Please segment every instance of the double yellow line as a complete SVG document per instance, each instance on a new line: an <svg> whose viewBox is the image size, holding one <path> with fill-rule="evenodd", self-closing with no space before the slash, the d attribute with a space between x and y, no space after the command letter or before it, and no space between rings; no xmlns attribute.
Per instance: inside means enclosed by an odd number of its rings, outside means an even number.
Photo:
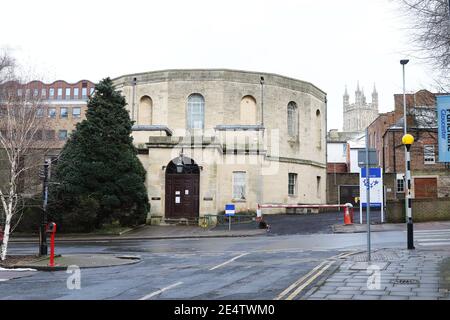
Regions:
<svg viewBox="0 0 450 320"><path fill-rule="evenodd" d="M335 263L335 259L344 258L355 253L353 252L349 252L343 253L329 258L318 265L305 275L300 278L292 284L277 296L274 300L292 300L299 295L299 293L303 290L328 269Z"/></svg>

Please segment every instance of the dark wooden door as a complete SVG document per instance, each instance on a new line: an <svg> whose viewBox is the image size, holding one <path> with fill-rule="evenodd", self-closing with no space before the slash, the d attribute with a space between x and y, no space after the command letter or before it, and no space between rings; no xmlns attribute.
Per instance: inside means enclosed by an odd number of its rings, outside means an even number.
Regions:
<svg viewBox="0 0 450 320"><path fill-rule="evenodd" d="M197 218L199 215L199 174L166 174L166 194L165 198L166 204L166 218Z"/></svg>
<svg viewBox="0 0 450 320"><path fill-rule="evenodd" d="M414 197L418 199L431 198L437 198L437 179L435 178L414 178Z"/></svg>

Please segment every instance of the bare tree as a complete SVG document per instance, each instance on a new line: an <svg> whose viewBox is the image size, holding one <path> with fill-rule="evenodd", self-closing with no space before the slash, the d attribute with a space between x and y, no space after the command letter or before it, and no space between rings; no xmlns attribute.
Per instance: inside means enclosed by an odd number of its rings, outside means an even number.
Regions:
<svg viewBox="0 0 450 320"><path fill-rule="evenodd" d="M13 72L14 74L15 65L15 61L13 57L11 57L9 53L5 50L1 50L0 53L0 84L10 79L11 79Z"/></svg>
<svg viewBox="0 0 450 320"><path fill-rule="evenodd" d="M417 46L420 55L433 65L445 78L446 82L450 80L449 74L450 68L450 17L449 0L401 0L411 23L412 33L414 42ZM446 87L449 84L445 83Z"/></svg>
<svg viewBox="0 0 450 320"><path fill-rule="evenodd" d="M46 153L52 142L45 139L45 133L48 128L44 110L44 106L35 94L35 90L31 88L32 84L23 82L14 77L14 60L6 54L0 57L0 72L5 71L7 81L0 80L0 166L4 174L0 176L0 198L2 218L4 225L4 235L0 255L1 261L6 259L9 237L14 228L13 221L17 221L17 217L23 209L24 199L24 194L36 192L33 187L38 176L38 169L42 164Z"/></svg>

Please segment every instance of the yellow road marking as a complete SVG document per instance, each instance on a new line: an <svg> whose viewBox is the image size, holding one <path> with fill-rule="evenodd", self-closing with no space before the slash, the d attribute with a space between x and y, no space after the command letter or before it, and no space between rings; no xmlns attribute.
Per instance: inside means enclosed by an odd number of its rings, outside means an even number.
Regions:
<svg viewBox="0 0 450 320"><path fill-rule="evenodd" d="M337 255L331 257L322 262L305 275L300 278L278 295L274 300L281 300L295 288L298 288L290 294L285 300L291 300L294 298L306 287L320 275L328 269L334 262L329 260L335 259L344 258L350 255L355 254L355 252L344 252Z"/></svg>
<svg viewBox="0 0 450 320"><path fill-rule="evenodd" d="M335 261L332 261L322 268L315 274L311 277L304 283L300 286L290 295L285 299L287 300L291 300L296 297L299 293L313 281L330 267L334 262Z"/></svg>
<svg viewBox="0 0 450 320"><path fill-rule="evenodd" d="M280 300L284 298L289 292L299 285L310 276L314 274L314 273L326 263L326 261L324 261L321 263L312 270L305 275L300 278L276 297L275 300Z"/></svg>

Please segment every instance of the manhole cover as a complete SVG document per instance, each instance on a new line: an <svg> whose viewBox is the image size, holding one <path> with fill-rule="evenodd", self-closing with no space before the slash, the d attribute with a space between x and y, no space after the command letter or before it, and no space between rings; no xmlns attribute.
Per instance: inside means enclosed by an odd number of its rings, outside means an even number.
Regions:
<svg viewBox="0 0 450 320"><path fill-rule="evenodd" d="M414 279L395 279L397 280L393 280L392 283L395 284L404 285L419 284L419 281Z"/></svg>

